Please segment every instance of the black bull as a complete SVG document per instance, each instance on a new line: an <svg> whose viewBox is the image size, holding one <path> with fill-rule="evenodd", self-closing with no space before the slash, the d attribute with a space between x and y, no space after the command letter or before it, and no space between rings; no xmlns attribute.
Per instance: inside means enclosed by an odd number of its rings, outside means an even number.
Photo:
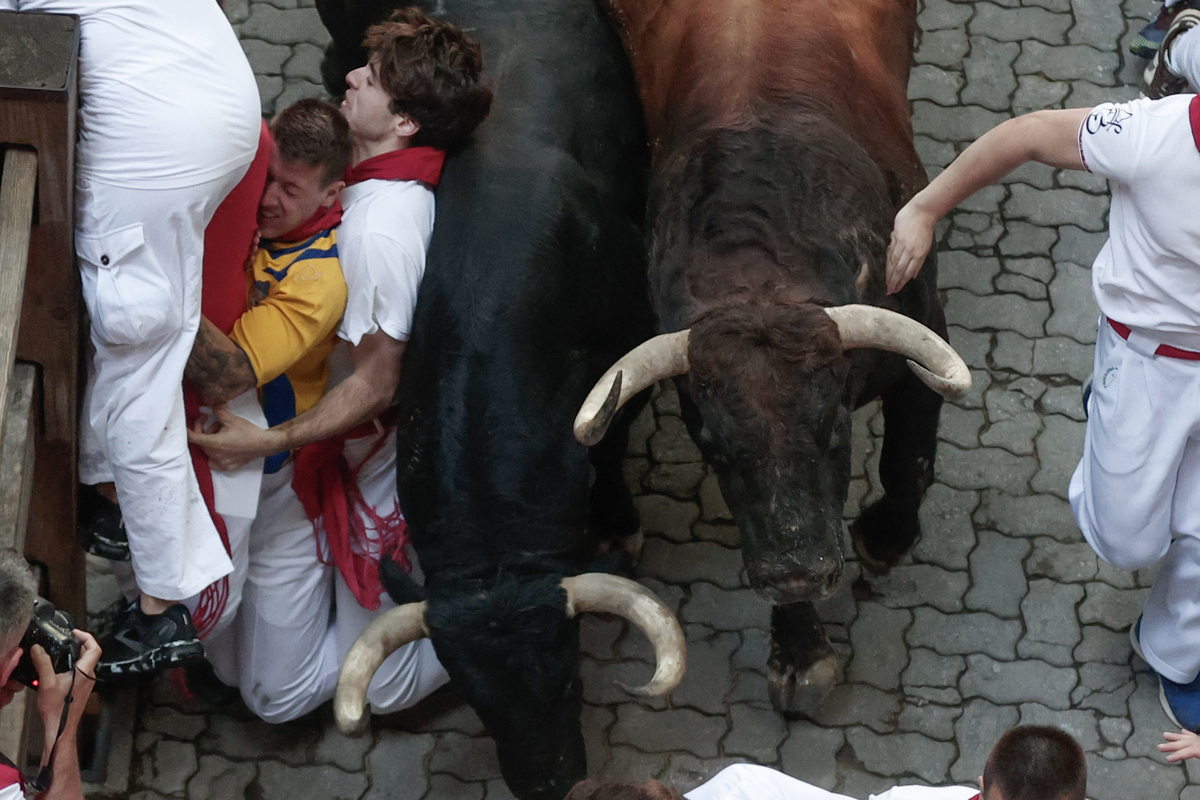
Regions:
<svg viewBox="0 0 1200 800"><path fill-rule="evenodd" d="M646 288L643 227L648 153L634 84L618 38L593 3L552 0L443 0L436 9L480 39L495 94L494 109L465 150L449 159L437 196L437 218L398 393L398 480L402 504L426 579L424 623L442 663L495 739L504 778L517 797L556 800L586 774L578 661L578 624L565 614L561 578L581 572L597 539L616 540L637 532L637 516L622 477L623 436L590 451L573 440L570 426L580 400L609 363L653 330ZM323 69L331 93L344 92L343 75L366 61L360 43L366 26L385 17L395 3L318 0L317 7L333 38Z"/></svg>

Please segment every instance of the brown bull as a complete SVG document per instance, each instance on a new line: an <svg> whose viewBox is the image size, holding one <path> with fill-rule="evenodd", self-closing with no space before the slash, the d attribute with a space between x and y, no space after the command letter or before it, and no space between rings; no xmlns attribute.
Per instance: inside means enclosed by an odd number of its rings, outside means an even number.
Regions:
<svg viewBox="0 0 1200 800"><path fill-rule="evenodd" d="M867 567L884 573L910 549L919 535L918 507L932 478L941 395L961 395L971 383L967 368L945 342L945 322L936 293L936 270L928 268L898 295L885 295L883 259L895 211L927 181L913 144L906 95L915 13L915 0L608 0L638 81L653 148L650 285L661 334L620 360L598 384L577 418L576 436L587 444L597 441L617 407L658 378L676 375L690 433L715 471L741 531L747 573L754 587L775 603L771 687L778 708L803 711L822 696L841 671L809 601L827 594L842 573L842 513L850 476L849 417L851 409L882 396L887 431L879 471L885 494L852 525L854 547Z"/></svg>

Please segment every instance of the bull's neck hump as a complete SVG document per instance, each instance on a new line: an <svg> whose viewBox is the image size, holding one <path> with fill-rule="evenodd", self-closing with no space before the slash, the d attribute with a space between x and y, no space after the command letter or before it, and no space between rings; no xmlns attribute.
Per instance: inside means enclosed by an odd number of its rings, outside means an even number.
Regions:
<svg viewBox="0 0 1200 800"><path fill-rule="evenodd" d="M884 118L907 128L906 89L916 0L608 0L635 71L652 141L657 141L678 121L702 119L719 126L736 126L751 118L763 102L794 106L846 108L848 118L864 120Z"/></svg>

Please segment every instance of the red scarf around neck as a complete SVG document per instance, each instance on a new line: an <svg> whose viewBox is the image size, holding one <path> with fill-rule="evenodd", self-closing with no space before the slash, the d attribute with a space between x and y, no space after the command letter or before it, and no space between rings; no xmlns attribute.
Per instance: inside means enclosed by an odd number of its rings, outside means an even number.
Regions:
<svg viewBox="0 0 1200 800"><path fill-rule="evenodd" d="M273 242L286 243L291 243L303 241L318 233L337 226L341 221L343 214L343 210L340 200L336 200L331 207L321 207L306 221L294 229L272 239Z"/></svg>
<svg viewBox="0 0 1200 800"><path fill-rule="evenodd" d="M420 146L401 149L367 159L348 169L343 177L348 187L364 180L376 179L404 181L415 180L421 182L431 189L436 188L439 182L446 155L445 151L427 146Z"/></svg>

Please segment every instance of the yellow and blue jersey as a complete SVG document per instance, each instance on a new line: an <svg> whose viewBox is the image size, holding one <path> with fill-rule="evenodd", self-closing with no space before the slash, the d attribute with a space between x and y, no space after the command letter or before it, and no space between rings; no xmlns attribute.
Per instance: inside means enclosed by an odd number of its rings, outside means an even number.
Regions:
<svg viewBox="0 0 1200 800"><path fill-rule="evenodd" d="M347 289L338 258L337 229L332 227L301 242L284 243L264 240L247 275L249 308L235 324L229 337L245 351L256 374L265 417L270 426L278 425L315 406L324 394L328 374L326 359L336 343L336 329L346 307ZM287 458L287 452L268 457L264 471L277 472Z"/></svg>

